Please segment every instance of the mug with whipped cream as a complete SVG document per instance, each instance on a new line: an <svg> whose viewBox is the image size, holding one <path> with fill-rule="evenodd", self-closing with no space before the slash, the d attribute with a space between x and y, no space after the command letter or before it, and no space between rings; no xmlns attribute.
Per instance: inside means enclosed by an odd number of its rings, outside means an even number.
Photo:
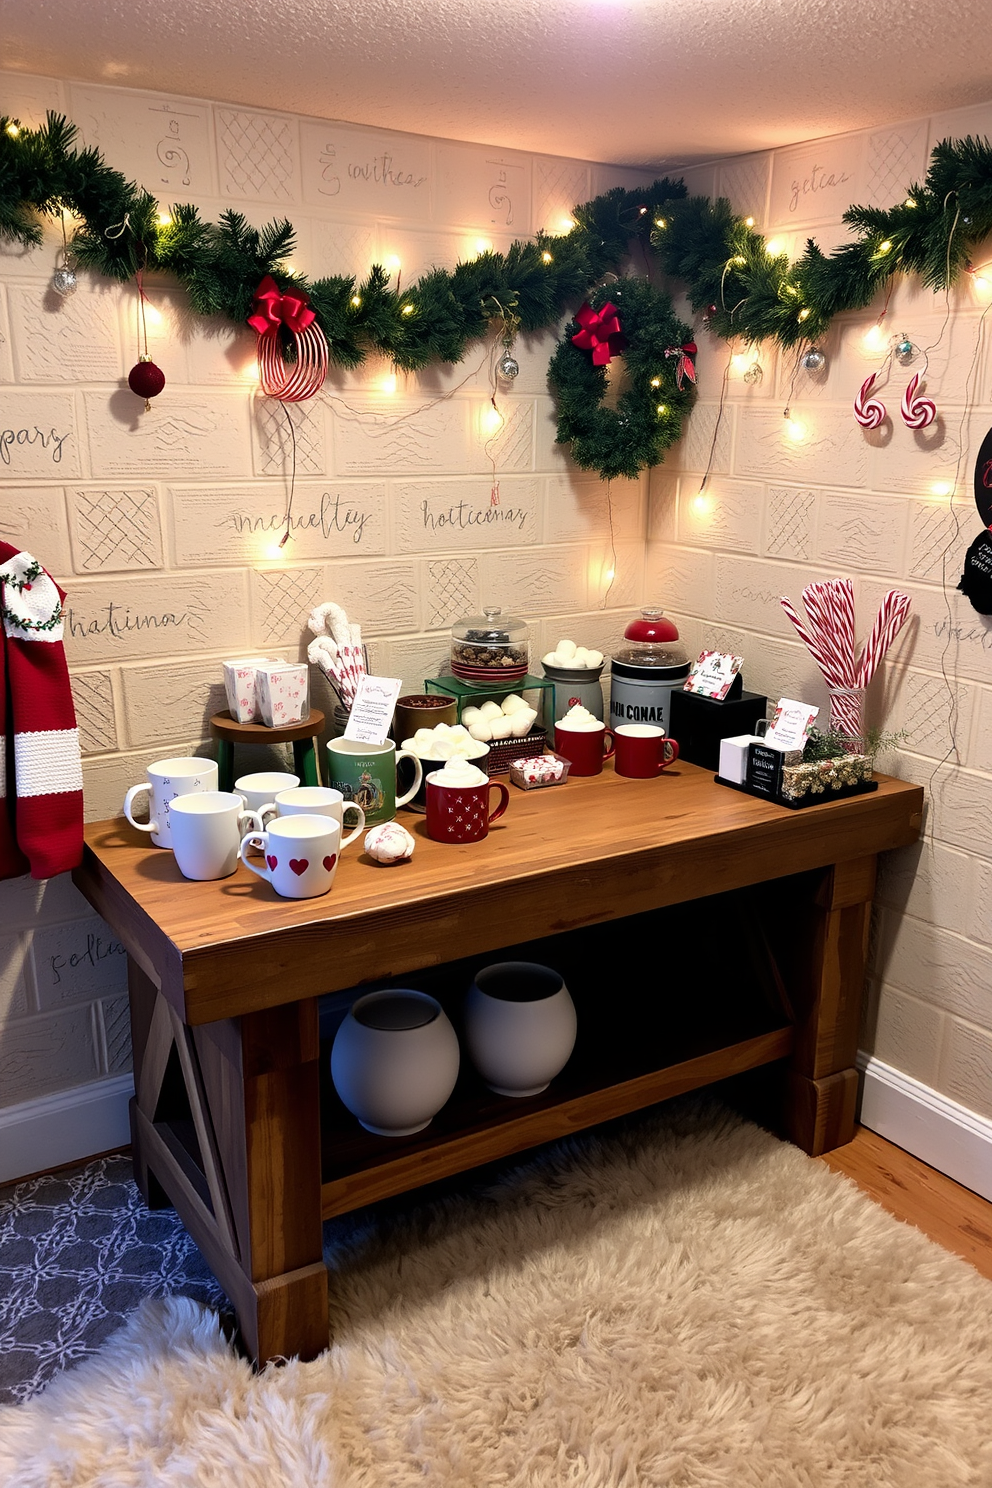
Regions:
<svg viewBox="0 0 992 1488"><path fill-rule="evenodd" d="M437 842L464 843L481 840L488 835L489 826L503 815L509 802L509 790L504 784L491 781L485 772L463 757L447 760L443 767L428 776L426 782L426 823L428 835ZM491 791L496 791L500 799L495 809L491 809Z"/></svg>
<svg viewBox="0 0 992 1488"><path fill-rule="evenodd" d="M555 750L570 761L572 776L591 776L601 773L604 760L610 759L615 751L615 741L612 732L586 708L579 704L571 707L566 714L555 723ZM609 747L605 746L608 737Z"/></svg>

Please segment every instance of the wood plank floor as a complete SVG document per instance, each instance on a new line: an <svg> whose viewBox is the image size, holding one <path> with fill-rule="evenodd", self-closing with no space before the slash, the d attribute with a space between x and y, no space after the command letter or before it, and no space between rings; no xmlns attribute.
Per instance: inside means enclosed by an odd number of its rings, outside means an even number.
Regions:
<svg viewBox="0 0 992 1488"><path fill-rule="evenodd" d="M945 1248L961 1256L985 1276L992 1280L992 1204L862 1126L852 1142L818 1158L834 1170L846 1174L868 1195L894 1216L915 1226Z"/></svg>

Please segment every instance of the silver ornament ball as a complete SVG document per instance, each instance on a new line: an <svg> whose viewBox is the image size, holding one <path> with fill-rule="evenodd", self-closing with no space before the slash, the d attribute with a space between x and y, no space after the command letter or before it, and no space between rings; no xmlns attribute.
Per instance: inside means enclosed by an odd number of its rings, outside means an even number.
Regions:
<svg viewBox="0 0 992 1488"><path fill-rule="evenodd" d="M895 354L898 361L904 365L908 364L914 357L914 345L908 337L903 337L897 344L895 348Z"/></svg>
<svg viewBox="0 0 992 1488"><path fill-rule="evenodd" d="M759 383L763 376L763 369L760 363L755 362L748 366L743 375L743 379L746 384L755 385Z"/></svg>
<svg viewBox="0 0 992 1488"><path fill-rule="evenodd" d="M59 267L53 275L52 286L61 297L68 297L75 293L77 286L77 277L75 271L69 267Z"/></svg>
<svg viewBox="0 0 992 1488"><path fill-rule="evenodd" d="M820 371L826 366L826 355L818 348L810 348L805 354L802 359L802 364L805 370L815 373Z"/></svg>
<svg viewBox="0 0 992 1488"><path fill-rule="evenodd" d="M520 370L518 361L508 352L504 352L497 363L497 371L499 375L505 379L510 380L516 378Z"/></svg>

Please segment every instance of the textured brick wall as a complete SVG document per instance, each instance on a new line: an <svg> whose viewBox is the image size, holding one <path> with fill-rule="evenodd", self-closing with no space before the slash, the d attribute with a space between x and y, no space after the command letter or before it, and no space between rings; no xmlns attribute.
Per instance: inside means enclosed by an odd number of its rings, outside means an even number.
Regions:
<svg viewBox="0 0 992 1488"><path fill-rule="evenodd" d="M992 380L983 320L992 292L968 281L944 300L909 280L896 283L883 324L884 337L904 333L930 351L926 391L938 404L939 421L915 434L899 418L899 398L913 370L896 366L882 394L892 424L874 433L860 430L852 415L852 398L885 355L863 339L884 306L841 317L821 344L829 359L826 376L796 370L795 357L759 353L765 374L758 385L744 384L745 346L728 349L700 334L701 400L682 448L653 476L645 586L676 610L690 646L717 646L743 652L748 686L826 704L825 687L777 603L783 593L796 600L808 580L842 575L854 578L862 636L884 591L895 585L913 596L915 617L870 690L869 720L909 731L905 747L882 760L883 768L928 787L927 843L888 857L881 877L864 1045L881 1059L985 1116L992 1116L992 641L992 626L955 590L966 548L979 529L972 493L974 458L992 419ZM840 214L852 201L890 207L925 173L928 151L941 138L992 134L992 104L885 129L708 165L686 173L690 189L722 194L795 257L811 234L826 251L846 240ZM787 404L807 431L798 443L788 437L782 413ZM723 372L730 363L725 412L713 443ZM712 445L714 470L703 501L697 495Z"/></svg>
<svg viewBox="0 0 992 1488"><path fill-rule="evenodd" d="M605 493L595 479L576 479L555 440L545 372L554 336L519 343L520 377L497 397L505 422L492 432L488 349L479 344L462 364L385 384L393 369L377 362L355 375L332 374L324 395L296 409L297 467L293 542L273 559L285 505L289 437L283 411L253 394L254 333L190 320L175 285L151 283L150 350L167 375L167 389L147 415L123 382L138 353L135 290L81 275L77 295L63 302L49 289L59 235L34 252L0 248L0 427L44 434L11 447L1 473L0 536L34 550L69 591L67 645L83 742L87 815L111 817L149 761L200 746L209 714L222 705L220 659L256 650L296 657L308 609L333 597L362 623L375 669L417 688L440 668L451 620L491 600L531 620L536 657L565 634L609 650L641 595L647 482L613 484L617 576L603 610L612 551ZM168 202L194 200L209 219L234 206L257 225L286 214L299 229L295 265L307 273L364 273L372 262L398 259L405 284L426 270L559 224L574 203L613 186L647 179L634 172L155 95L0 74L3 110L35 124L49 107L66 112L109 162ZM127 1069L124 959L106 928L67 882L0 884L0 1107ZM464 517L490 511L491 455L500 477L502 521L481 526Z"/></svg>

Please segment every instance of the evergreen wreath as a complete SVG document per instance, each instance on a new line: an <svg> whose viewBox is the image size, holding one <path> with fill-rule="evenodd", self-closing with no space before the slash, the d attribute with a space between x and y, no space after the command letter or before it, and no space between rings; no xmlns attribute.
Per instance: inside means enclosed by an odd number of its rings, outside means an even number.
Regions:
<svg viewBox="0 0 992 1488"><path fill-rule="evenodd" d="M670 298L642 278L625 278L598 288L589 298L590 307L598 311L611 301L616 307L627 346L622 355L625 385L621 388L615 408L603 406L608 384L607 367L594 365L590 353L573 344L572 338L580 329L579 321L571 321L549 365L549 384L556 395L558 414L557 443L570 445L572 458L583 469L598 471L603 479L635 478L642 469L659 463L665 451L681 437L683 419L694 401L695 389L687 378L679 387L672 358L665 355L666 350L680 348L691 339L691 329L674 315Z"/></svg>
<svg viewBox="0 0 992 1488"><path fill-rule="evenodd" d="M284 268L295 242L294 228L285 218L255 230L238 211L223 212L218 225L202 221L195 207L178 203L165 215L153 195L106 165L97 149L75 150L76 128L65 117L51 113L39 129L24 129L16 119L0 117L0 238L31 246L43 241L42 219L70 211L82 221L70 245L81 266L125 282L140 270L169 272L185 287L194 312L246 323L259 282L270 274L280 289L304 290L329 345L329 360L345 368L359 365L370 351L386 355L404 372L463 359L469 344L495 326L532 333L558 323L563 312L639 247L662 272L684 282L693 310L707 312L710 330L726 339L770 340L787 349L811 345L824 334L836 314L866 307L897 271L917 273L934 292L950 287L970 266L970 245L992 234L992 146L987 139L944 140L935 146L924 183L909 185L904 201L890 210L851 206L843 216L856 239L826 256L811 238L798 262L768 252L764 238L723 199L688 198L683 183L664 178L637 192L615 188L574 209L574 228L562 236L543 234L447 270L433 269L401 294L391 287L389 274L376 264L362 283L344 275L309 280ZM567 352L561 359L559 442L580 442L583 468L629 473L633 458L656 459L672 440L658 422L649 432L643 397L612 413L601 407L602 376L588 379ZM656 333L651 316L636 314L626 358L632 388L642 389L641 358L651 359L652 346L638 341ZM665 398L680 422L692 398L687 389L685 399Z"/></svg>

